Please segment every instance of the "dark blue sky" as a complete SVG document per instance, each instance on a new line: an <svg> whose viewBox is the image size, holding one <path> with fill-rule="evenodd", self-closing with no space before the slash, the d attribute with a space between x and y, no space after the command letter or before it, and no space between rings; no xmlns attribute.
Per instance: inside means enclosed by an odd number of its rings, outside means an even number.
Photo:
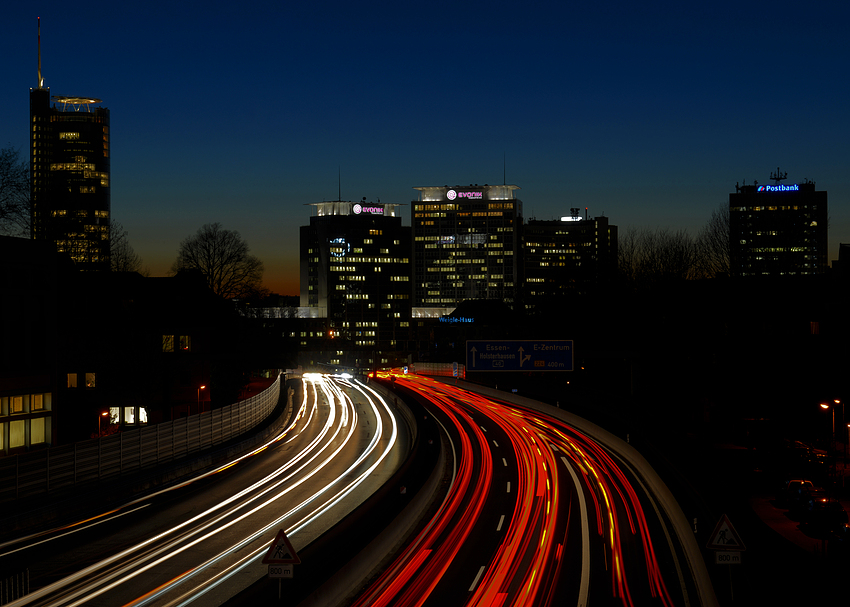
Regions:
<svg viewBox="0 0 850 607"><path fill-rule="evenodd" d="M793 183L808 178L830 193L830 261L841 242L850 242L850 82L848 78L850 3L718 2L700 6L679 2L643 6L639 3L501 2L357 3L208 2L184 9L183 3L35 2L4 8L0 46L5 65L1 83L8 106L0 119L0 144L27 149L28 91L37 79L36 17L42 18L42 74L53 95L98 96L111 111L112 216L129 231L130 241L154 276L166 274L181 240L211 221L239 231L266 266L265 285L286 295L298 293L298 227L309 223L309 203L337 199L339 171L342 199L401 203L406 226L417 186L507 182L519 185L526 218L551 219L587 205L592 216L605 214L619 227L667 227L696 233L740 181L765 183L779 166Z"/></svg>

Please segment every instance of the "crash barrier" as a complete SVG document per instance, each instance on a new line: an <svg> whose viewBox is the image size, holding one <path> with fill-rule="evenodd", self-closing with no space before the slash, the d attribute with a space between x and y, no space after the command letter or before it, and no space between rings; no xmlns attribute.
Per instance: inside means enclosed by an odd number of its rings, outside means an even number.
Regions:
<svg viewBox="0 0 850 607"><path fill-rule="evenodd" d="M277 406L281 388L281 375L263 392L229 406L163 423L126 430L108 436L16 455L0 458L0 503L50 492L155 467L226 442L256 427L267 419Z"/></svg>

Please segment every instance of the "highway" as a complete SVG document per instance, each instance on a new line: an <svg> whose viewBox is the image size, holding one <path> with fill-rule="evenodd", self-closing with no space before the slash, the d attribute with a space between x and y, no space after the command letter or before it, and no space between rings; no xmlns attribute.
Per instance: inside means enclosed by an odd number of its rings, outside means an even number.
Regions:
<svg viewBox="0 0 850 607"><path fill-rule="evenodd" d="M268 573L260 561L280 529L284 531L297 551L336 523L393 474L409 450L410 431L393 407L367 386L343 377L304 375L303 399L288 426L262 447L212 471L91 516L0 544L0 571L30 570L31 594L8 604L71 607L78 605L218 605Z"/></svg>
<svg viewBox="0 0 850 607"><path fill-rule="evenodd" d="M394 385L399 394L420 400L443 426L455 461L448 490L438 510L413 540L353 604L360 606L467 605L471 606L622 605L691 605L712 604L713 592L700 594L685 548L660 502L630 463L593 438L557 418L498 399L490 398L421 376L396 375Z"/></svg>

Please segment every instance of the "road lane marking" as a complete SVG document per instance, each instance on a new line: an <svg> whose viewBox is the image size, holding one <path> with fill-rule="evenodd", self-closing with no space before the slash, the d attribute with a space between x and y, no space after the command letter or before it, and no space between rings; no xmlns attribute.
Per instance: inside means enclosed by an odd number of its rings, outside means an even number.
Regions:
<svg viewBox="0 0 850 607"><path fill-rule="evenodd" d="M508 464L505 458L502 458L503 464L506 468L508 465Z"/></svg>
<svg viewBox="0 0 850 607"><path fill-rule="evenodd" d="M507 493L510 493L511 484L509 480L507 483Z"/></svg>
<svg viewBox="0 0 850 607"><path fill-rule="evenodd" d="M584 493L581 488L580 483L575 471L566 458L562 456L561 459L565 465L575 485L579 500L581 520L582 543L581 576L580 589L578 605L583 606L587 604L587 599L589 587L590 548L589 541L589 527L586 501ZM607 568L607 554L606 556L606 570Z"/></svg>
<svg viewBox="0 0 850 607"><path fill-rule="evenodd" d="M485 569L485 566L481 566L472 584L469 589L470 592L474 591Z"/></svg>
<svg viewBox="0 0 850 607"><path fill-rule="evenodd" d="M505 517L505 515L501 515L499 522L497 526L496 531L500 531L502 527Z"/></svg>
<svg viewBox="0 0 850 607"><path fill-rule="evenodd" d="M494 440L493 441L494 446L498 448L499 447L498 443Z"/></svg>

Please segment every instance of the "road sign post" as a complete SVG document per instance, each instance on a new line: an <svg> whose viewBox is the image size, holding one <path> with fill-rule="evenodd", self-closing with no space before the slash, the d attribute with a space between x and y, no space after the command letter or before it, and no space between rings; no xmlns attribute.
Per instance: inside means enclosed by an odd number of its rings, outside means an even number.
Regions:
<svg viewBox="0 0 850 607"><path fill-rule="evenodd" d="M729 573L730 587L730 594L734 601L734 592L732 582L732 564L741 564L741 552L746 550L746 547L726 514L723 514L713 531L706 546L707 548L715 551L715 563L730 565Z"/></svg>
<svg viewBox="0 0 850 607"><path fill-rule="evenodd" d="M284 578L293 579L294 567L295 564L300 564L301 560L282 528L275 537L262 561L263 564L268 564L268 574L270 578L279 578L279 599L281 598L282 592L282 584L281 580Z"/></svg>
<svg viewBox="0 0 850 607"><path fill-rule="evenodd" d="M466 342L466 371L573 371L573 340L471 340Z"/></svg>

